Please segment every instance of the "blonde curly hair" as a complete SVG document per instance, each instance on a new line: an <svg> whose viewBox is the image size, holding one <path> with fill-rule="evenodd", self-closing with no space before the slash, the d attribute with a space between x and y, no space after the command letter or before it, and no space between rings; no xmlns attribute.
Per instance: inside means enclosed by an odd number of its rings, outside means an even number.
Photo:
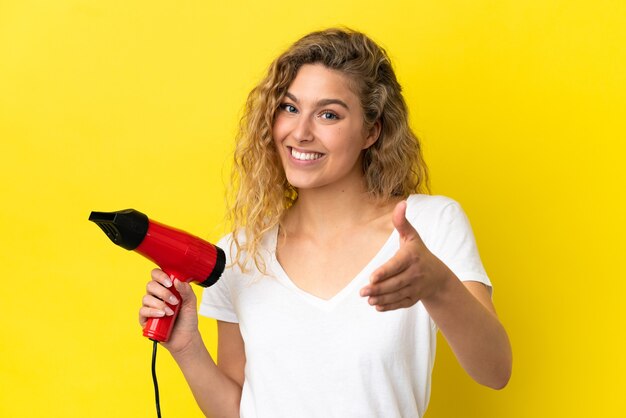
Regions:
<svg viewBox="0 0 626 418"><path fill-rule="evenodd" d="M243 270L251 260L262 273L266 270L259 253L263 235L280 223L285 212L298 199L298 192L287 180L272 135L272 128L279 105L301 66L308 64L320 64L349 76L353 89L359 98L363 109L366 131L380 119L382 130L377 141L363 153L363 171L368 192L374 199L385 200L394 197L405 197L412 193L428 193L428 175L418 139L409 126L407 108L389 58L384 50L364 34L353 30L333 28L308 34L296 42L270 65L267 75L249 94L236 140L229 198L229 219L233 229L232 242L239 257L232 262Z"/></svg>

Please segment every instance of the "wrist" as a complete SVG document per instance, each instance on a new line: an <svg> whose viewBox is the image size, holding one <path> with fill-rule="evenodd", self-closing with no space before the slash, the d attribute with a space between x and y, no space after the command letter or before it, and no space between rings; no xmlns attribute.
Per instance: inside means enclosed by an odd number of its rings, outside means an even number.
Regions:
<svg viewBox="0 0 626 418"><path fill-rule="evenodd" d="M421 298L422 302L428 305L432 305L445 304L448 295L452 294L456 286L460 284L459 280L453 272L444 266L444 270L434 282L431 292L426 296Z"/></svg>
<svg viewBox="0 0 626 418"><path fill-rule="evenodd" d="M206 350L200 331L196 330L189 333L188 337L185 342L181 344L171 345L165 345L165 347L170 353L175 360L193 357L203 350Z"/></svg>

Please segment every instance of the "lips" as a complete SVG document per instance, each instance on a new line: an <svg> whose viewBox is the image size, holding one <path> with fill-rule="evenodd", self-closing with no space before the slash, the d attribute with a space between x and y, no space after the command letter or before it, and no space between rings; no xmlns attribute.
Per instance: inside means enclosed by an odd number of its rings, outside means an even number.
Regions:
<svg viewBox="0 0 626 418"><path fill-rule="evenodd" d="M324 155L325 154L314 152L309 152L299 151L293 148L294 147L289 147L290 155L295 159L301 161L312 161L317 160L323 157Z"/></svg>

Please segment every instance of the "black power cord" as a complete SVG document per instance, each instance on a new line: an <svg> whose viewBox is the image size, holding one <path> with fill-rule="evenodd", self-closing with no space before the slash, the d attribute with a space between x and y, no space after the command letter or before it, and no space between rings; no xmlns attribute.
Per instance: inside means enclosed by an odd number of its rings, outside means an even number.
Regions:
<svg viewBox="0 0 626 418"><path fill-rule="evenodd" d="M160 404L159 395L158 383L156 373L156 358L158 342L159 341L153 340L152 366L152 377L154 386L155 394L155 399L157 415L158 418L161 418Z"/></svg>

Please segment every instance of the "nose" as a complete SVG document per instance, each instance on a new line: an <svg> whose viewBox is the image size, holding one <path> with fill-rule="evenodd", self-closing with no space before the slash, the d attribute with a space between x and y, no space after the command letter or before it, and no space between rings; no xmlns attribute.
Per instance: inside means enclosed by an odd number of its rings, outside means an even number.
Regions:
<svg viewBox="0 0 626 418"><path fill-rule="evenodd" d="M294 139L300 143L312 141L314 137L310 118L303 116L297 119L298 120L292 132Z"/></svg>

